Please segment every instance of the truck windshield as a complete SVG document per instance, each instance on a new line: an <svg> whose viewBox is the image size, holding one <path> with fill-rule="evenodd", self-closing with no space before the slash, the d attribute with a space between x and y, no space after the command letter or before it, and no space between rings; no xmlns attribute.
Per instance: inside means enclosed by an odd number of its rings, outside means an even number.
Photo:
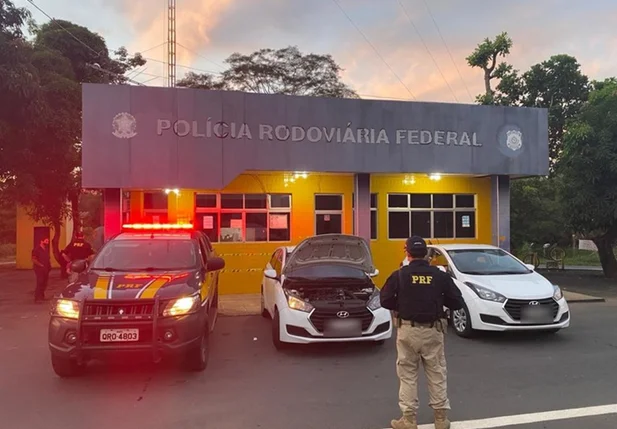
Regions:
<svg viewBox="0 0 617 429"><path fill-rule="evenodd" d="M168 240L159 239L155 240L121 240L108 242L93 261L92 269L115 271L165 270L178 270L195 268L197 264L197 252L195 246L191 240Z"/></svg>

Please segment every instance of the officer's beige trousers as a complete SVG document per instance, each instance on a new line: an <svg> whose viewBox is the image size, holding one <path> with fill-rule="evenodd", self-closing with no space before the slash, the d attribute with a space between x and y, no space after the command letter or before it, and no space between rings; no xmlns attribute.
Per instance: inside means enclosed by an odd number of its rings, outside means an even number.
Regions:
<svg viewBox="0 0 617 429"><path fill-rule="evenodd" d="M422 362L427 381L429 394L429 405L434 409L450 409L447 393L447 372L444 348L444 334L433 327L413 326L405 324L398 328L397 339L397 350L398 354L397 365L397 373L400 381L399 398L399 405L403 415L416 415L419 405L417 384L420 362Z"/></svg>

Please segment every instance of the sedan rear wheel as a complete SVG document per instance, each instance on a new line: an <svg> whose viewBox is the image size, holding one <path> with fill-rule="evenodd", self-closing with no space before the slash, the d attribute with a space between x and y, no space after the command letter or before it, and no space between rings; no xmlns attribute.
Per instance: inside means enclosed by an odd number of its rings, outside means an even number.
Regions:
<svg viewBox="0 0 617 429"><path fill-rule="evenodd" d="M461 337L467 338L472 336L473 330L471 324L471 320L467 306L464 303L462 309L452 311L451 316L452 327L453 327L456 334Z"/></svg>

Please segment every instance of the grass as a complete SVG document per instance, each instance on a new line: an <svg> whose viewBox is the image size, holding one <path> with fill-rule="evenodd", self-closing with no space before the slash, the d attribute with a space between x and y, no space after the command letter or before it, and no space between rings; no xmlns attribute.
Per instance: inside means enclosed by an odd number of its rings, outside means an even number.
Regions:
<svg viewBox="0 0 617 429"><path fill-rule="evenodd" d="M8 262L13 261L15 260L16 250L16 245L12 243L3 243L1 244L0 245L0 262Z"/></svg>
<svg viewBox="0 0 617 429"><path fill-rule="evenodd" d="M574 249L566 250L565 265L568 266L601 266L599 257L597 252L591 251L582 250Z"/></svg>
<svg viewBox="0 0 617 429"><path fill-rule="evenodd" d="M593 251L582 250L569 248L562 248L565 252L565 256L564 260L565 266L601 267L601 265L598 254L597 252ZM540 266L544 266L547 258L544 257L541 250L536 249L540 260ZM522 249L515 253L521 260L528 253L528 249ZM616 251L617 256L617 248Z"/></svg>

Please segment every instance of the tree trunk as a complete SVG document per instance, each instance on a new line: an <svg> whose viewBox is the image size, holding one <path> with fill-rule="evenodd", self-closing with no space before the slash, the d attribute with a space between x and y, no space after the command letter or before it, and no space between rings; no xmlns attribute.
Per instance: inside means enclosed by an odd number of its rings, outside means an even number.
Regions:
<svg viewBox="0 0 617 429"><path fill-rule="evenodd" d="M484 78L485 88L485 94L488 98L492 95L491 82L491 70L486 69L485 72Z"/></svg>
<svg viewBox="0 0 617 429"><path fill-rule="evenodd" d="M80 195L79 192L71 192L69 195L69 199L71 206L71 214L73 225L73 231L72 235L73 239L74 239L77 232L81 230L81 221L79 205L79 199Z"/></svg>
<svg viewBox="0 0 617 429"><path fill-rule="evenodd" d="M615 241L612 235L608 234L601 237L593 239L594 244L597 246L600 260L605 277L610 278L617 278L617 260L614 253L613 246Z"/></svg>
<svg viewBox="0 0 617 429"><path fill-rule="evenodd" d="M60 252L59 246L59 242L61 230L61 223L59 220L53 222L52 226L53 230L53 235L51 241L51 249L54 257L60 266L64 266L62 256Z"/></svg>

